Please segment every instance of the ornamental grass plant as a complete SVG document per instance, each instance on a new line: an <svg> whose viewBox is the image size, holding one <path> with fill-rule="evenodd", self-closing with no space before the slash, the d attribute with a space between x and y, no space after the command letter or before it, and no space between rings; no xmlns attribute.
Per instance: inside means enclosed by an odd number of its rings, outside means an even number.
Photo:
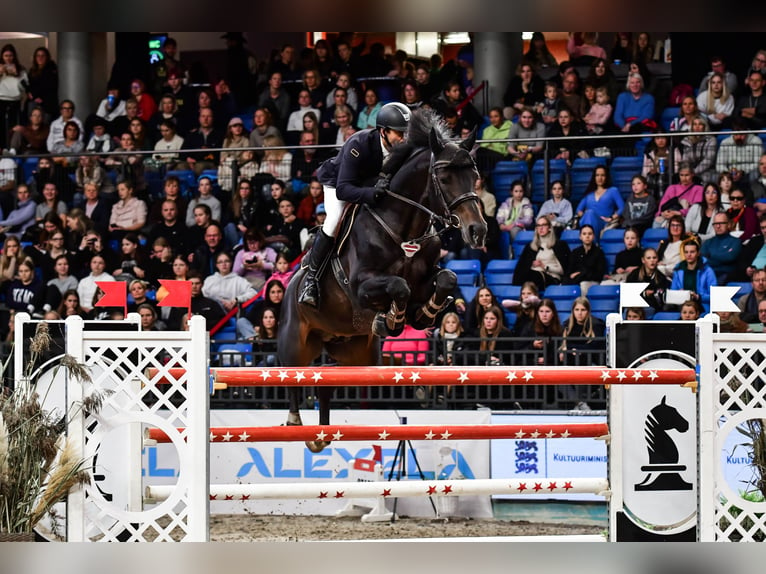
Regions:
<svg viewBox="0 0 766 574"><path fill-rule="evenodd" d="M36 393L36 380L40 373L34 371L40 359L49 351L51 342L47 322L37 323L35 334L29 341L30 358L26 365L22 376L13 381L13 388L3 386L0 395L0 534L32 533L36 525L47 518L47 527L55 536L60 536L60 517L56 510L57 503L64 499L72 488L90 481L87 460L79 457L80 448L67 435L67 422L73 413L45 407L45 398ZM88 370L69 355L63 355L54 369L54 381L58 371L62 369L81 384L90 383L91 379ZM93 393L75 407L86 412L97 412L102 406L104 393ZM4 375L12 355L1 367Z"/></svg>

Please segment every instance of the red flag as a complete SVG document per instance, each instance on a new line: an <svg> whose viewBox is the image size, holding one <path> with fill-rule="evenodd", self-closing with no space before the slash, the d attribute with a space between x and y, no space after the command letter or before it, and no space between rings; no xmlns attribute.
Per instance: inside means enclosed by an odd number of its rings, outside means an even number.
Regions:
<svg viewBox="0 0 766 574"><path fill-rule="evenodd" d="M191 314L191 282L179 280L164 280L160 279L159 282L167 291L166 295L157 306L184 307L188 309Z"/></svg>
<svg viewBox="0 0 766 574"><path fill-rule="evenodd" d="M124 281L95 281L96 284L104 293L103 297L96 302L94 306L107 307L121 307L126 310L127 304L127 283Z"/></svg>

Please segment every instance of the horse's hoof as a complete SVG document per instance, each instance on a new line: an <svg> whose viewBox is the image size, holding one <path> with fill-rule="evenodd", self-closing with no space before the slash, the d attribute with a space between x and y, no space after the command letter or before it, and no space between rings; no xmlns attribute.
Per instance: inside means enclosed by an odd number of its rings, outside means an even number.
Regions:
<svg viewBox="0 0 766 574"><path fill-rule="evenodd" d="M302 420L299 413L289 413L286 423L286 426L303 426Z"/></svg>
<svg viewBox="0 0 766 574"><path fill-rule="evenodd" d="M309 441L305 442L306 447L313 453L317 453L321 452L324 448L330 444L330 441L321 441L317 440L315 441Z"/></svg>
<svg viewBox="0 0 766 574"><path fill-rule="evenodd" d="M384 314L380 313L375 316L372 325L372 334L381 337L386 337L389 333L386 323L386 319Z"/></svg>

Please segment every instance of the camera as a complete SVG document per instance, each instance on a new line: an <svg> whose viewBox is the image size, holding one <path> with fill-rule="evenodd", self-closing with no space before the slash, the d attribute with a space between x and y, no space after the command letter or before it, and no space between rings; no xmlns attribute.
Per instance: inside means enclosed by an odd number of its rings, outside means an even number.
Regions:
<svg viewBox="0 0 766 574"><path fill-rule="evenodd" d="M257 256L253 256L252 258L245 260L245 263L249 264L253 264L257 262L258 261L258 257Z"/></svg>

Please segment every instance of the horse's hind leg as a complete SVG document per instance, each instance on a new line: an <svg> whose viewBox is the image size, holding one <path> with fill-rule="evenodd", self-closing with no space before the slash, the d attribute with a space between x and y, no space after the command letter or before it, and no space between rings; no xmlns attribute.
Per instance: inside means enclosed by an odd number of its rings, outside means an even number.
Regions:
<svg viewBox="0 0 766 574"><path fill-rule="evenodd" d="M414 319L411 323L415 329L424 329L433 326L437 313L449 303L449 296L454 290L457 284L457 277L453 271L446 269L441 269L434 275L434 281L435 289L429 300L416 311Z"/></svg>

